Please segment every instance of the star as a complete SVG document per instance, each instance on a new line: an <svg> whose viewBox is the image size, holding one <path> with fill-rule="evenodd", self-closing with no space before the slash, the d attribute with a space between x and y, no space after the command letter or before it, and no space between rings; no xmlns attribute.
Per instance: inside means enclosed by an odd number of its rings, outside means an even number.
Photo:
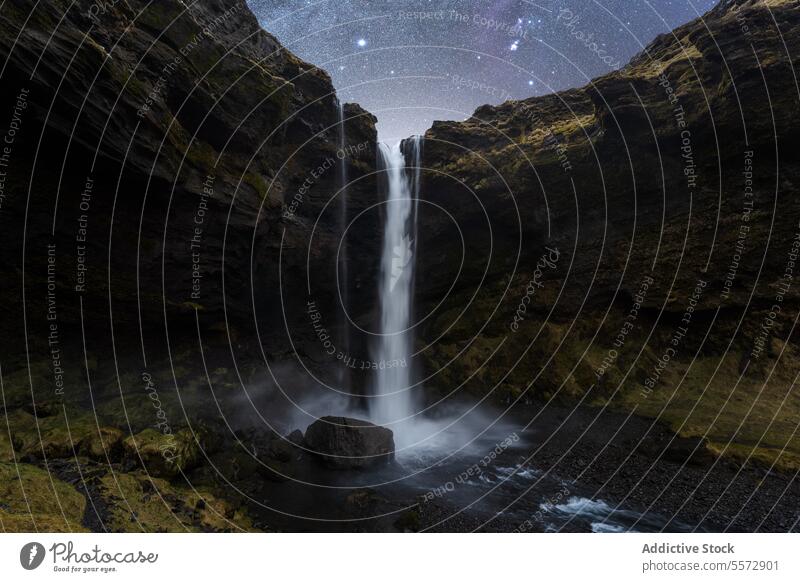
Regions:
<svg viewBox="0 0 800 582"><path fill-rule="evenodd" d="M303 59L329 71L335 87L368 110L378 112L378 135L398 137L426 132L428 119L458 119L493 99L491 94L470 87L508 87L506 98L519 101L550 90L584 86L587 79L608 72L608 66L573 33L592 34L591 42L620 64L627 61L657 35L695 18L719 0L690 0L652 2L563 0L546 10L538 5L551 3L525 0L457 0L391 0L392 11L386 11L387 3L364 0L338 2L310 0L245 0L257 15L263 27ZM457 74L470 82L459 85L448 82L446 89L428 79ZM561 5L582 18L569 29L564 14L559 17ZM427 14L443 14L437 18L412 18L422 5ZM527 71L523 73L516 65L525 62ZM544 86L534 80L539 78L548 80ZM399 84L400 73L409 77ZM407 17L394 17L401 10Z"/></svg>

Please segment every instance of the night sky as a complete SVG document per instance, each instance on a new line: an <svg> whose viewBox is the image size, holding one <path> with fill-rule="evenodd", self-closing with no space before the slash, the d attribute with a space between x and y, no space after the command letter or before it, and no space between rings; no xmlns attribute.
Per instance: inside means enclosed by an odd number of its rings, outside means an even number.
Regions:
<svg viewBox="0 0 800 582"><path fill-rule="evenodd" d="M342 101L357 102L377 116L380 139L390 142L425 131L434 119L465 119L480 105L530 97L584 84L590 79L622 66L656 36L699 16L716 4L716 0L498 0L319 0L247 0L263 26L300 57L330 72Z"/></svg>

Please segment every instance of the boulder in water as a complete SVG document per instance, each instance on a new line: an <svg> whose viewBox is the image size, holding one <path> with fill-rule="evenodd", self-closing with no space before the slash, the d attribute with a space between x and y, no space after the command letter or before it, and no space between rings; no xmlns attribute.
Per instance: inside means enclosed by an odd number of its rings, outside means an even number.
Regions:
<svg viewBox="0 0 800 582"><path fill-rule="evenodd" d="M327 416L321 418L308 427L305 437L305 443L328 467L336 469L360 469L389 463L393 461L395 449L392 430L361 420L344 417Z"/></svg>

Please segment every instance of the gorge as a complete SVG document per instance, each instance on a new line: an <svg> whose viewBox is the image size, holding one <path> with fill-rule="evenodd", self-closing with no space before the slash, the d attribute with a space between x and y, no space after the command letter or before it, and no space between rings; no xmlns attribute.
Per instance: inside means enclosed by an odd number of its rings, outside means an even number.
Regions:
<svg viewBox="0 0 800 582"><path fill-rule="evenodd" d="M800 295L795 273L800 233L797 54L800 7L789 0L728 0L651 41L623 67L585 80L582 86L481 106L464 118L433 121L422 135L383 142L376 125L393 111L370 112L345 99L321 64L305 62L262 27L247 5L227 0L104 3L101 15L90 1L37 3L9 0L2 6L0 128L13 122L13 141L0 159L2 276L0 522L11 531L797 531L800 504L797 375L800 371L796 324ZM367 421L393 430L395 457L374 467L320 462L318 448L338 439L308 428L329 416L369 441ZM388 456L383 430L368 454Z"/></svg>

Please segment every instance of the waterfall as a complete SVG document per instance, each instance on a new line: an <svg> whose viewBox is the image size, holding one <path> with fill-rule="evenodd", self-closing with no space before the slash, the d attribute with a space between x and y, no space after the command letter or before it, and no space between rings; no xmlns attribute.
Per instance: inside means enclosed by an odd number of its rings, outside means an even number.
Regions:
<svg viewBox="0 0 800 582"><path fill-rule="evenodd" d="M380 144L380 163L386 180L387 192L379 287L380 315L380 326L375 355L377 368L374 372L373 396L370 400L370 417L378 424L396 424L405 419L404 426L412 423L415 410L411 356L414 344L413 332L410 328L413 310L414 266L414 253L416 249L416 213L420 174L419 166L420 138L415 137L392 146ZM404 149L410 149L409 156L415 166L407 171ZM399 426L393 426L396 436Z"/></svg>
<svg viewBox="0 0 800 582"><path fill-rule="evenodd" d="M343 238L348 224L348 207L347 192L348 178L346 148L346 138L344 104L337 99L339 116L338 133L338 150L337 154L338 164L338 184L340 189L339 196L339 214L340 234ZM338 266L338 274L341 306L340 315L339 349L346 355L350 355L350 338L348 317L349 301L348 255L346 241L342 238ZM337 371L337 378L340 388L345 390L349 389L349 368L344 365L339 365Z"/></svg>

